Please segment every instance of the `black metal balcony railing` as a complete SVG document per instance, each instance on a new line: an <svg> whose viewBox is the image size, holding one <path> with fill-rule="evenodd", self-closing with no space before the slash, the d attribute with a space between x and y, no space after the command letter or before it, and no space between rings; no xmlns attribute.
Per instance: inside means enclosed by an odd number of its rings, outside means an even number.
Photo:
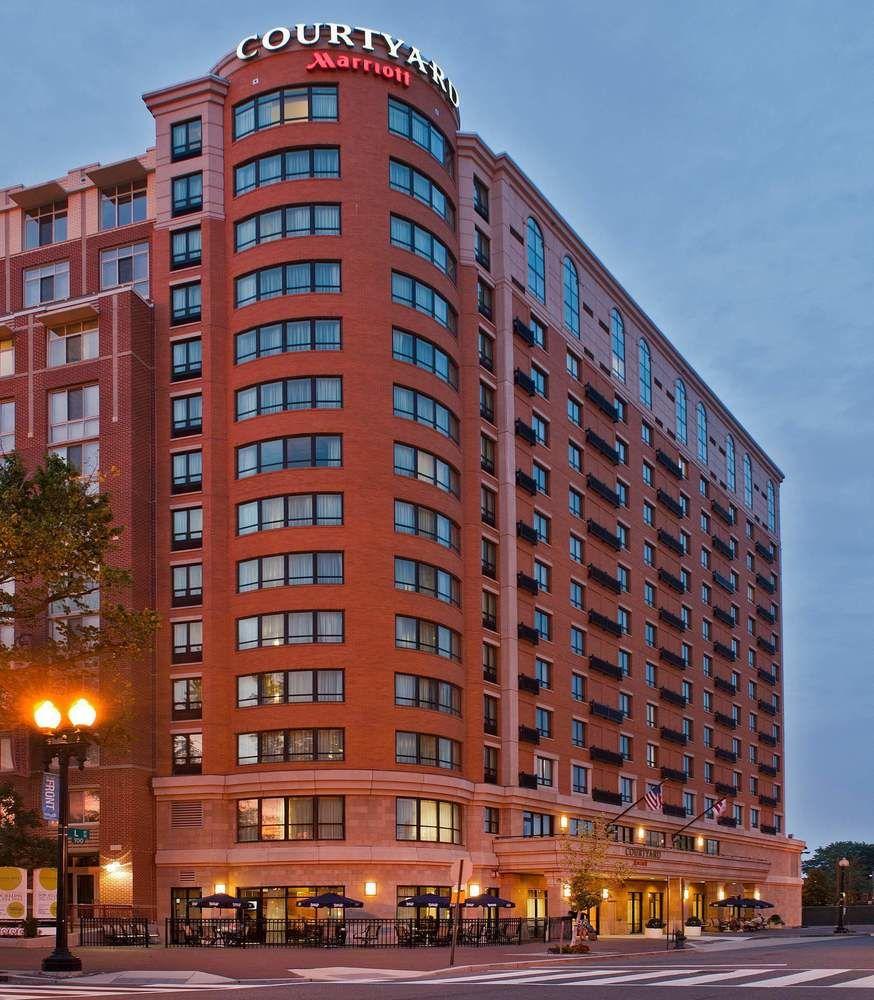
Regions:
<svg viewBox="0 0 874 1000"><path fill-rule="evenodd" d="M488 612L482 612L482 627L491 631L497 631L497 616Z"/></svg>
<svg viewBox="0 0 874 1000"><path fill-rule="evenodd" d="M776 675L760 667L761 668L757 668L757 677L771 686L775 686L777 683L777 679Z"/></svg>
<svg viewBox="0 0 874 1000"><path fill-rule="evenodd" d="M737 686L732 682L718 675L714 676L714 685L718 691L719 690L729 695L733 696L737 694Z"/></svg>
<svg viewBox="0 0 874 1000"><path fill-rule="evenodd" d="M675 499L663 489L659 488L656 495L658 502L678 518L685 517L685 510L682 504Z"/></svg>
<svg viewBox="0 0 874 1000"><path fill-rule="evenodd" d="M619 681L623 680L623 671L619 666L612 663L597 656L589 655L589 665L592 670Z"/></svg>
<svg viewBox="0 0 874 1000"><path fill-rule="evenodd" d="M763 744L772 747L776 747L778 742L776 737L768 733L760 731L757 734L758 741Z"/></svg>
<svg viewBox="0 0 874 1000"><path fill-rule="evenodd" d="M731 797L736 797L738 793L738 789L736 786L721 782L716 782L714 787L718 794Z"/></svg>
<svg viewBox="0 0 874 1000"><path fill-rule="evenodd" d="M663 647L659 648L659 657L660 661L667 663L681 670L687 669L687 661L681 656Z"/></svg>
<svg viewBox="0 0 874 1000"><path fill-rule="evenodd" d="M716 758L731 763L737 763L738 755L732 751L722 747L716 747L714 752Z"/></svg>
<svg viewBox="0 0 874 1000"><path fill-rule="evenodd" d="M733 717L722 712L718 711L714 713L714 719L717 724L732 730L737 728L737 722Z"/></svg>
<svg viewBox="0 0 874 1000"><path fill-rule="evenodd" d="M487 682L497 684L498 680L498 674L496 668L485 666L483 668L483 679Z"/></svg>
<svg viewBox="0 0 874 1000"><path fill-rule="evenodd" d="M478 358L480 366L490 372L494 372L494 366L493 359L487 355L480 352Z"/></svg>
<svg viewBox="0 0 874 1000"><path fill-rule="evenodd" d="M522 521L518 521L516 528L518 537L532 544L536 545L539 541L539 537L535 528Z"/></svg>
<svg viewBox="0 0 874 1000"><path fill-rule="evenodd" d="M776 590L776 586L767 578L761 574L757 574L756 579L757 584L769 594L774 594Z"/></svg>
<svg viewBox="0 0 874 1000"><path fill-rule="evenodd" d="M621 585L615 576L611 576L609 573L593 564L589 563L587 567L589 579L594 581L609 590L617 594L621 592Z"/></svg>
<svg viewBox="0 0 874 1000"><path fill-rule="evenodd" d="M520 571L521 572L517 572L517 587L530 593L536 596L539 592L539 585L536 579Z"/></svg>
<svg viewBox="0 0 874 1000"><path fill-rule="evenodd" d="M495 527L496 525L496 516L494 510L488 507L481 506L481 518L482 522L490 526Z"/></svg>
<svg viewBox="0 0 874 1000"><path fill-rule="evenodd" d="M767 835L777 835L779 831L776 826L767 824L761 824L759 828L761 832Z"/></svg>
<svg viewBox="0 0 874 1000"><path fill-rule="evenodd" d="M688 739L685 733L668 727L660 727L661 738L669 742L675 743L684 746L688 744Z"/></svg>
<svg viewBox="0 0 874 1000"><path fill-rule="evenodd" d="M480 402L480 416L488 422L494 424L495 422L495 412L493 407L484 402Z"/></svg>
<svg viewBox="0 0 874 1000"><path fill-rule="evenodd" d="M497 769L494 768L484 767L483 776L483 782L490 784L498 784L498 778Z"/></svg>
<svg viewBox="0 0 874 1000"><path fill-rule="evenodd" d="M525 691L537 695L540 691L540 685L538 680L532 676L520 673L518 676L518 687L520 691Z"/></svg>
<svg viewBox="0 0 874 1000"><path fill-rule="evenodd" d="M624 765L624 758L622 754L596 746L589 747L590 758L594 761L620 767Z"/></svg>
<svg viewBox="0 0 874 1000"><path fill-rule="evenodd" d="M766 546L762 543L756 540L755 545L755 552L770 564L774 562L774 553L770 546Z"/></svg>
<svg viewBox="0 0 874 1000"><path fill-rule="evenodd" d="M495 736L498 735L498 723L496 719L486 718L483 724L483 730L484 734Z"/></svg>
<svg viewBox="0 0 874 1000"><path fill-rule="evenodd" d="M657 536L659 541L677 554L684 555L684 547L680 539L668 532L664 529L660 528L657 532Z"/></svg>
<svg viewBox="0 0 874 1000"><path fill-rule="evenodd" d="M687 814L685 807L669 803L663 803L662 811L664 815L680 818L686 818Z"/></svg>
<svg viewBox="0 0 874 1000"><path fill-rule="evenodd" d="M684 709L688 703L686 697L681 693L665 687L659 687L659 693L660 699L677 706Z"/></svg>
<svg viewBox="0 0 874 1000"><path fill-rule="evenodd" d="M586 441L613 464L618 465L620 461L619 451L589 428L585 432Z"/></svg>
<svg viewBox="0 0 874 1000"><path fill-rule="evenodd" d="M540 733L536 728L519 724L518 731L518 738L520 742L532 744L540 744Z"/></svg>
<svg viewBox="0 0 874 1000"><path fill-rule="evenodd" d="M656 461L672 475L678 480L684 479L683 470L679 463L670 457L667 453L660 449L656 450Z"/></svg>
<svg viewBox="0 0 874 1000"><path fill-rule="evenodd" d="M588 473L586 482L588 488L613 506L617 508L621 506L621 499L618 493L606 484L593 475Z"/></svg>
<svg viewBox="0 0 874 1000"><path fill-rule="evenodd" d="M730 594L735 594L735 587L731 580L720 573L714 570L712 574L712 579L720 588Z"/></svg>
<svg viewBox="0 0 874 1000"><path fill-rule="evenodd" d="M534 335L529 326L516 316L513 321L513 330L524 342L530 346L534 346L535 342Z"/></svg>
<svg viewBox="0 0 874 1000"><path fill-rule="evenodd" d="M522 470L517 468L515 475L515 481L517 486L526 491L529 495L533 496L537 494L538 488L536 480L531 476Z"/></svg>
<svg viewBox="0 0 874 1000"><path fill-rule="evenodd" d="M686 621L681 617L674 614L668 610L660 607L658 613L659 619L674 628L682 632L687 629Z"/></svg>
<svg viewBox="0 0 874 1000"><path fill-rule="evenodd" d="M727 559L735 559L735 550L732 545L726 542L719 535L713 535L711 539L714 549Z"/></svg>
<svg viewBox="0 0 874 1000"><path fill-rule="evenodd" d="M519 782L519 787L523 788L536 790L538 787L538 783L536 775L524 772L519 772L518 778Z"/></svg>
<svg viewBox="0 0 874 1000"><path fill-rule="evenodd" d="M608 545L618 552L623 545L617 535L594 520L590 518L586 521L588 533Z"/></svg>
<svg viewBox="0 0 874 1000"><path fill-rule="evenodd" d="M497 568L495 563L487 560L481 560L481 571L483 575L492 579L496 579L497 575Z"/></svg>
<svg viewBox="0 0 874 1000"><path fill-rule="evenodd" d="M495 471L495 464L494 459L486 455L481 455L480 464L482 470L491 475L494 475Z"/></svg>
<svg viewBox="0 0 874 1000"><path fill-rule="evenodd" d="M664 780L685 783L689 777L685 771L668 767L661 767L660 772L660 777Z"/></svg>
<svg viewBox="0 0 874 1000"><path fill-rule="evenodd" d="M736 818L732 816L720 816L717 821L719 825L733 828L737 826L738 822Z"/></svg>
<svg viewBox="0 0 874 1000"><path fill-rule="evenodd" d="M622 627L618 623L607 616L593 610L588 611L588 619L590 623L619 638L623 633Z"/></svg>
<svg viewBox="0 0 874 1000"><path fill-rule="evenodd" d="M736 625L736 620L734 614L716 605L713 605L713 613L715 618L730 628L734 628Z"/></svg>
<svg viewBox="0 0 874 1000"><path fill-rule="evenodd" d="M713 498L711 501L711 509L726 525L731 527L735 524L731 511L723 506Z"/></svg>
<svg viewBox="0 0 874 1000"><path fill-rule="evenodd" d="M776 716L778 709L770 702L760 698L757 702L758 708L762 711L771 716Z"/></svg>
<svg viewBox="0 0 874 1000"><path fill-rule="evenodd" d="M531 445L536 445L537 441L537 435L533 428L517 417L515 423L515 432L516 436L520 437Z"/></svg>
<svg viewBox="0 0 874 1000"><path fill-rule="evenodd" d="M778 773L778 768L768 765L764 763L760 763L758 766L759 773L772 777L777 777Z"/></svg>
<svg viewBox="0 0 874 1000"><path fill-rule="evenodd" d="M758 647L772 656L776 654L777 650L776 645L760 635L756 640L756 643Z"/></svg>
<svg viewBox="0 0 874 1000"><path fill-rule="evenodd" d="M683 595L686 591L685 583L682 580L663 568L658 569L658 578L676 592Z"/></svg>
<svg viewBox="0 0 874 1000"><path fill-rule="evenodd" d="M618 792L593 787L592 794L593 801L620 806L623 804L622 795Z"/></svg>
<svg viewBox="0 0 874 1000"><path fill-rule="evenodd" d="M533 627L523 623L519 623L517 627L517 632L518 638L534 645L538 645L540 638L540 633Z"/></svg>
<svg viewBox="0 0 874 1000"><path fill-rule="evenodd" d="M514 382L530 396L536 395L536 385L532 378L517 367L514 372Z"/></svg>
<svg viewBox="0 0 874 1000"><path fill-rule="evenodd" d="M618 421L619 417L618 413L614 404L587 381L584 388L584 395L588 399L603 413L614 423Z"/></svg>
<svg viewBox="0 0 874 1000"><path fill-rule="evenodd" d="M779 801L776 797L760 794L758 797L759 804L765 806L772 807L778 807Z"/></svg>
<svg viewBox="0 0 874 1000"><path fill-rule="evenodd" d="M612 722L621 724L624 720L625 716L623 711L593 700L589 704L591 714Z"/></svg>
<svg viewBox="0 0 874 1000"><path fill-rule="evenodd" d="M756 605L756 612L757 616L773 625L776 621L776 617L772 612L761 605Z"/></svg>
<svg viewBox="0 0 874 1000"><path fill-rule="evenodd" d="M714 641L713 646L714 652L719 656L731 662L736 661L736 655L730 647L718 641Z"/></svg>

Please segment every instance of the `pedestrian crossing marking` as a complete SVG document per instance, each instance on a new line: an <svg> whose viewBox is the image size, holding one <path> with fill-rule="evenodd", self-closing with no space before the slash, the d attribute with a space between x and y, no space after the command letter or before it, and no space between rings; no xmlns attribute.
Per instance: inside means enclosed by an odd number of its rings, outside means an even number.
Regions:
<svg viewBox="0 0 874 1000"><path fill-rule="evenodd" d="M835 968L837 969L820 969L806 970L772 979L764 979L745 984L745 987L772 987L776 988L799 985L828 977L845 973L852 970Z"/></svg>

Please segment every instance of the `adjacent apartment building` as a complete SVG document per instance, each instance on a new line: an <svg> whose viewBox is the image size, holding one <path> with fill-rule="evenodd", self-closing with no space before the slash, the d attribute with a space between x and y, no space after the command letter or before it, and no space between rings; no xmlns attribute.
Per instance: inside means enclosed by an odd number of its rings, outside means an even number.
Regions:
<svg viewBox="0 0 874 1000"><path fill-rule="evenodd" d="M155 120L155 147L116 164L84 166L46 184L0 189L0 451L18 450L30 464L58 451L85 474L105 474L141 604L157 607L163 624L152 656L130 666L139 725L128 750L96 758L74 777L73 818L93 831L89 846L71 851L76 901L133 904L163 918L218 887L259 900L266 917L297 915L296 899L331 886L366 901L369 912L394 916L398 898L425 889L448 893L463 858L473 865L466 890L495 888L529 918L565 913L562 840L584 831L594 816L618 817L615 851L634 877L606 890L596 916L603 931L640 932L647 918L701 914L722 895L760 893L790 923L800 920L800 844L786 830L779 469L509 155L460 130L457 93L441 69L406 43L367 29L300 25L249 38L200 78L144 95ZM0 734L0 767L31 791L41 758L24 729Z"/></svg>

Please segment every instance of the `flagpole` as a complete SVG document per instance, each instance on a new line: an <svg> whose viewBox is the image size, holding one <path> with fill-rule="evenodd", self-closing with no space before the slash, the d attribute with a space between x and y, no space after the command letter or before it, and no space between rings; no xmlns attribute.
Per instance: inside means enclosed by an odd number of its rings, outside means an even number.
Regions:
<svg viewBox="0 0 874 1000"><path fill-rule="evenodd" d="M648 793L649 787L655 785L659 790L667 779L663 779L657 783L646 781L644 782L645 788L644 794L640 796L637 800L627 807L621 812L611 821L606 825L605 830L606 834L610 834L616 829L616 825L619 820L643 801Z"/></svg>
<svg viewBox="0 0 874 1000"><path fill-rule="evenodd" d="M725 796L712 804L677 831L672 834L672 845L675 845L678 837L687 829L704 817L721 803L725 801Z"/></svg>

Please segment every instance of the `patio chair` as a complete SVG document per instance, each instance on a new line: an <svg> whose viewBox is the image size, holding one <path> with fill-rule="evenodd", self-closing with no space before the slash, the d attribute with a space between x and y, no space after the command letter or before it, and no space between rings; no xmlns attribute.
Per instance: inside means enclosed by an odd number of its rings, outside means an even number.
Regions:
<svg viewBox="0 0 874 1000"><path fill-rule="evenodd" d="M399 921L396 925L396 935L399 946L413 947L413 938L412 929L406 921Z"/></svg>
<svg viewBox="0 0 874 1000"><path fill-rule="evenodd" d="M353 943L364 948L376 945L378 939L379 925L374 923L366 925L363 931L353 935Z"/></svg>

